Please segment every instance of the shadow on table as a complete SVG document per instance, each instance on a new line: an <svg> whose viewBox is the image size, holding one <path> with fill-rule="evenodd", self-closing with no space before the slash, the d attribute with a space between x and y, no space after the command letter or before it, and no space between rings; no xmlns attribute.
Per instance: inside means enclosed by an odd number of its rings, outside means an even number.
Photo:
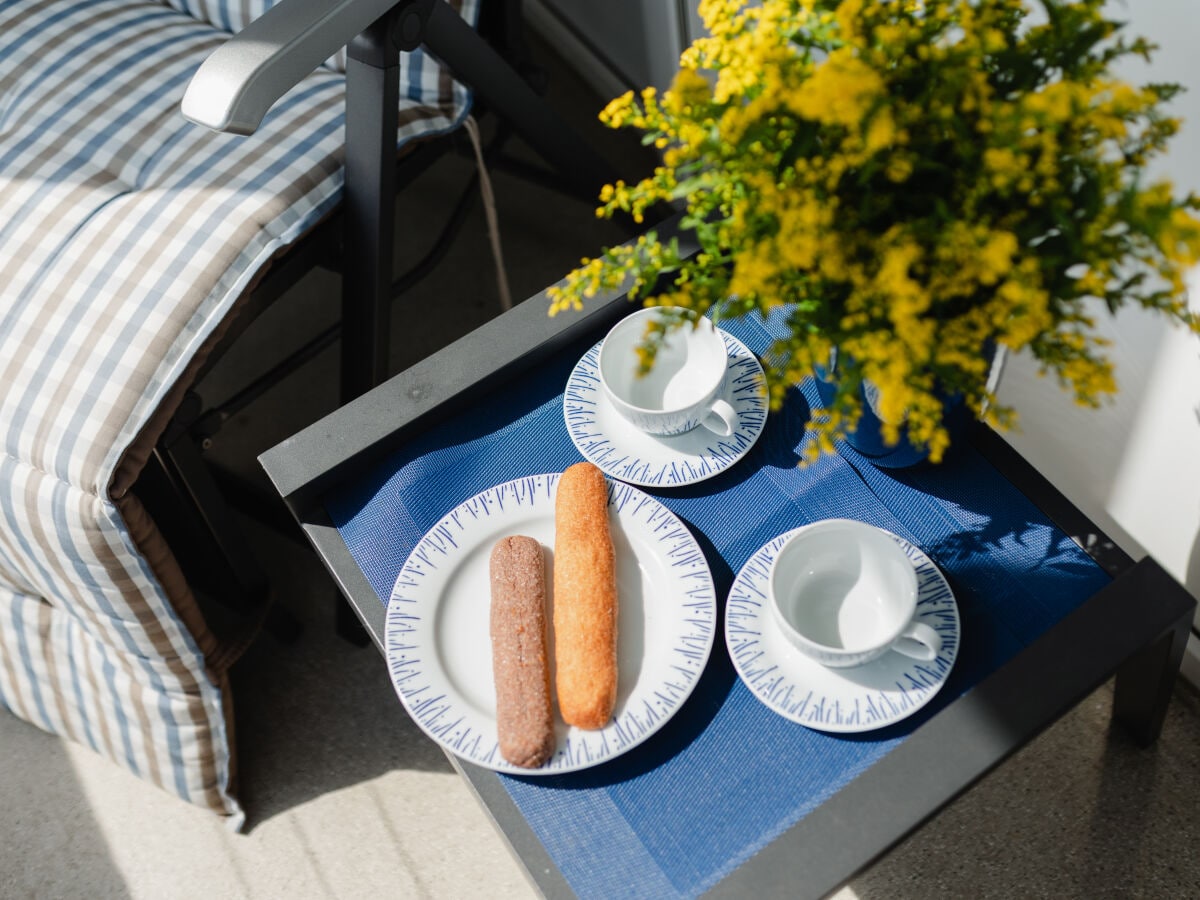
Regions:
<svg viewBox="0 0 1200 900"><path fill-rule="evenodd" d="M1060 574L1085 575L1094 572L1093 564L1079 556L1078 547L1070 537L1056 528L1046 529L1047 517L1033 502L1005 480L998 481L992 465L971 445L950 449L942 464L924 462L912 467L894 469L876 468L864 457L849 450L846 458L878 492L911 492L915 495L932 499L971 525L923 544L922 548L943 568L981 560L1007 549L1018 549L1028 560L1024 571L1033 572L1040 568L1051 568Z"/></svg>

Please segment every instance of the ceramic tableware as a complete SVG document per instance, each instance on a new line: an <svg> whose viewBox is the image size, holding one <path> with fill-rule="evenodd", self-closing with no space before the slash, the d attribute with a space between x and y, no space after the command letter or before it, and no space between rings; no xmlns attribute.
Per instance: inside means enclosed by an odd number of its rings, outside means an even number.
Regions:
<svg viewBox="0 0 1200 900"><path fill-rule="evenodd" d="M805 655L828 667L850 667L865 664L892 650L923 660L933 660L940 648L940 635L927 625L916 620L917 578L905 553L888 534L868 524L850 519L825 519L796 530L776 554L768 580L768 600L777 625L790 642Z"/></svg>
<svg viewBox="0 0 1200 900"><path fill-rule="evenodd" d="M696 316L685 309L670 307L652 307L635 312L618 322L605 337L601 349L598 368L602 387L610 403L633 426L649 434L667 436L682 434L702 426L721 436L731 435L737 425L736 411L721 395L727 368L726 347L717 329L709 319ZM647 372L640 371L639 346L644 343L651 323L677 323L683 323L667 330Z"/></svg>
<svg viewBox="0 0 1200 900"><path fill-rule="evenodd" d="M929 557L918 547L895 535L889 535L905 553L918 579L917 619L939 633L941 646L935 659L923 662L899 653L886 653L863 665L846 668L826 667L803 653L784 636L767 604L768 578L775 556L794 531L772 538L749 558L736 575L725 606L725 642L739 678L758 700L778 715L815 730L834 733L868 732L902 721L928 705L945 685L955 664L962 637L960 617L950 585Z"/></svg>
<svg viewBox="0 0 1200 900"><path fill-rule="evenodd" d="M768 404L762 364L745 345L725 331L718 329L726 347L726 374L722 397L736 412L736 427L729 436L720 436L705 428L696 428L681 434L667 437L648 434L634 427L614 408L600 386L599 363L602 342L594 345L582 356L570 374L564 393L563 412L568 435L581 454L611 477L642 487L667 488L702 482L731 468L751 450L767 425Z"/></svg>
<svg viewBox="0 0 1200 900"><path fill-rule="evenodd" d="M483 767L520 776L559 774L597 766L640 744L670 720L694 688L707 661L716 631L716 598L707 561L687 526L657 500L626 484L610 481L609 512L616 554L618 590L618 698L612 721L601 730L587 731L556 722L556 754L540 769L511 766L500 754L497 742L494 687L489 630L489 555L497 539L508 534L528 534L547 548L548 605L553 607L554 502L558 473L533 475L494 486L459 504L427 532L411 553L396 578L386 612L385 649L392 681L400 700L422 730L449 752Z"/></svg>

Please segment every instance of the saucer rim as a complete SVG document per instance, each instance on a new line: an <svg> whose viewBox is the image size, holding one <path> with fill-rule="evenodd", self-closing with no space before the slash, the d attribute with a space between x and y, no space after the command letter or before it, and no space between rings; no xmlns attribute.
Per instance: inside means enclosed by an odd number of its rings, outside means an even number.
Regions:
<svg viewBox="0 0 1200 900"><path fill-rule="evenodd" d="M646 436L664 448L664 455L670 457L658 471L676 461L701 461L707 464L707 470L697 475L667 482L631 477L613 469L607 461L598 458L583 447L573 430L568 407L571 385L581 385L580 371L589 354L596 353L598 358L603 339L590 346L575 363L567 380L562 403L564 422L569 437L576 450L610 477L644 489L671 489L700 483L720 475L741 461L755 446L765 430L769 413L766 395L765 371L760 360L741 340L718 326L713 326L726 343L727 353L726 374L733 368L733 363L743 359L753 363L754 373L763 386L761 420L757 425L742 429L748 439L746 445L735 454L724 456L709 454L690 454L675 451L670 444L694 433L697 429L679 435L663 436ZM596 413L593 418L598 420L601 406L615 420L619 420L619 430L605 429L604 436L613 441L623 434L644 435L630 423L626 422L608 398L596 374L596 386L587 385L584 389L594 392ZM734 396L733 384L727 380L724 388L717 396L736 406L738 398ZM717 440L728 439L714 434Z"/></svg>
<svg viewBox="0 0 1200 900"><path fill-rule="evenodd" d="M771 563L764 558L773 544L786 539L805 525L774 536L753 552L736 574L726 598L724 629L726 648L739 679L755 698L775 714L812 730L829 734L858 734L881 730L903 721L927 706L940 692L951 676L961 648L963 624L958 600L944 573L920 546L884 528L872 525L901 545L918 571L927 564L932 575L920 585L936 598L943 590L947 602L929 613L948 612L953 613L953 626L938 658L946 655L944 670L932 685L908 707L884 721L865 724L848 725L840 722L817 722L803 719L764 695L765 689L754 684L745 670L748 654L734 644L744 636L730 631L748 617L759 622L766 621L767 625L758 631L757 652L750 659L757 660L767 656L771 668L766 671L777 671L790 682L789 686L804 687L803 672L821 672L819 681L854 685L843 672L882 665L886 656L844 669L825 666L788 644L788 652L782 658L767 645L764 634L769 627L778 641L786 642L786 636L779 633L768 608L770 604L763 592L749 589L762 598L760 603L747 596L734 598L735 590L752 576L755 565L761 567L764 579ZM920 667L919 671L927 673L930 663L913 659L898 673L905 676ZM857 687L858 693L865 697L869 692L867 688ZM760 611L756 616L749 608L757 605ZM827 689L822 701L830 699ZM739 613L734 607L747 610ZM777 686L778 680L768 683ZM919 589L918 608L921 602Z"/></svg>

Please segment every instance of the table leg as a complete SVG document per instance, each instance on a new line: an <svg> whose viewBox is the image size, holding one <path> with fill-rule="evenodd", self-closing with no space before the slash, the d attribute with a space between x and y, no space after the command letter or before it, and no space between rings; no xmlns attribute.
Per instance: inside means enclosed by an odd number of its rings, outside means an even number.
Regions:
<svg viewBox="0 0 1200 900"><path fill-rule="evenodd" d="M1190 610L1155 641L1132 656L1118 669L1115 684L1113 719L1124 727L1139 744L1147 747L1156 740L1161 732L1190 632L1192 614ZM1177 584L1174 589L1183 590Z"/></svg>

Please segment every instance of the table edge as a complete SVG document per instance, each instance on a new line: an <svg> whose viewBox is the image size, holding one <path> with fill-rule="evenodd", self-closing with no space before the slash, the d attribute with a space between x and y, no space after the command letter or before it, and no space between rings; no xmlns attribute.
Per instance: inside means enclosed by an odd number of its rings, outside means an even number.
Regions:
<svg viewBox="0 0 1200 900"><path fill-rule="evenodd" d="M954 703L942 710L840 791L707 892L712 898L737 898L754 895L824 897L846 884L1103 684L1129 658L1190 619L1197 601L1156 562L1147 557L1128 569ZM1040 689L1050 679L1062 689L1053 693ZM803 885L785 874L803 871Z"/></svg>
<svg viewBox="0 0 1200 900"><path fill-rule="evenodd" d="M543 290L347 404L260 454L258 459L278 493L301 524L326 491L366 463L376 460L403 442L408 435L459 408L479 384L501 382L529 368L558 349L616 319L630 307L626 286L602 291L584 302L584 309L550 316L547 290ZM675 216L656 227L663 240L678 239L681 253L689 256L699 248L679 224L682 216Z"/></svg>

